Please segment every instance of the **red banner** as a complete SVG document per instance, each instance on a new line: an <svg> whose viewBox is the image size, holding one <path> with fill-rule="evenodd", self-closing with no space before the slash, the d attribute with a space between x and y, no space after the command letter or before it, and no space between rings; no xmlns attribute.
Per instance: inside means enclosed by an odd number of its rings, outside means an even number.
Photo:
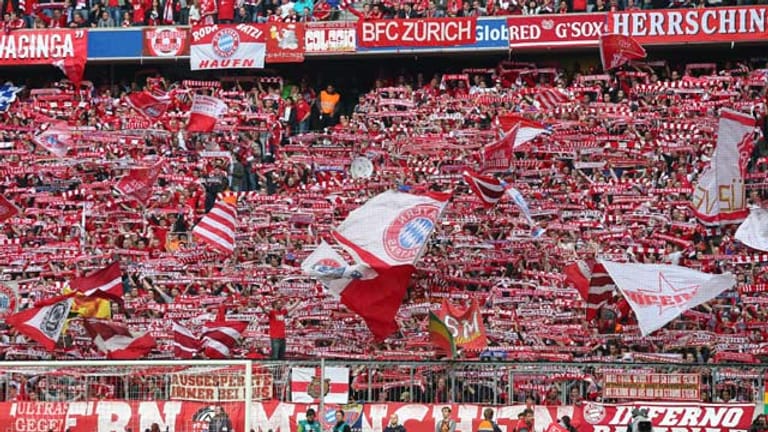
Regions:
<svg viewBox="0 0 768 432"><path fill-rule="evenodd" d="M610 33L627 35L633 37L641 44L663 44L668 45L686 43L726 43L744 41L764 41L768 36L766 24L766 14L768 7L764 6L731 7L680 9L664 9L649 11L638 11L610 14L608 18L608 26Z"/></svg>
<svg viewBox="0 0 768 432"><path fill-rule="evenodd" d="M656 432L747 432L757 412L753 404L702 404L677 402L673 404L651 403L622 404L618 405L587 404L582 406L534 407L534 419L535 430L545 430L548 426L564 416L572 418L571 424L580 432L625 432L632 417L631 413L634 408L648 409L648 415ZM477 430L485 405L452 404L386 403L382 404L348 405L343 407L352 428L365 432L380 431L387 425L390 415L397 414L400 422L408 432L433 432L436 428L436 422L442 418L441 411L442 406L451 406L453 419L457 422L456 432L471 432ZM252 424L256 432L292 432L310 405L274 402L254 404ZM518 427L518 416L526 407L522 405L494 407L494 418L502 430L511 431ZM319 418L331 418L338 406L325 404L326 413L320 413Z"/></svg>
<svg viewBox="0 0 768 432"><path fill-rule="evenodd" d="M444 300L440 311L438 315L452 334L457 347L483 350L487 345L487 341L485 329L481 312L476 301L473 300L471 306L465 310L460 310L450 305Z"/></svg>
<svg viewBox="0 0 768 432"><path fill-rule="evenodd" d="M17 65L51 65L58 61L70 62L84 65L87 59L88 31L84 29L36 29L34 30L14 30L0 36L0 66Z"/></svg>
<svg viewBox="0 0 768 432"><path fill-rule="evenodd" d="M356 29L354 23L348 22L318 22L305 24L305 50L307 53L320 54L327 54L355 52L356 44Z"/></svg>
<svg viewBox="0 0 768 432"><path fill-rule="evenodd" d="M254 25L260 28L267 36L266 63L295 63L304 61L304 33L305 29L304 24L298 23L292 23L270 22L270 23Z"/></svg>
<svg viewBox="0 0 768 432"><path fill-rule="evenodd" d="M160 430L199 432L207 429L216 405L221 406L229 418L234 431L251 430L258 432L294 432L298 422L311 405L276 402L253 403L251 428L244 429L244 405L236 402L208 403L177 401L96 401L90 402L0 402L0 422L17 431L34 432L50 430L61 431L69 428L73 432L101 432L122 431L128 428L137 431L149 429L152 423L158 423ZM637 403L616 405L587 404L582 406L534 407L534 421L536 430L543 430L563 416L570 416L572 425L582 432L625 432L631 419L634 407L648 409L648 416L657 432L698 432L747 432L757 413L752 404ZM477 429L485 405L452 404L385 403L361 405L344 405L346 417L353 429L365 432L381 431L388 422L390 415L396 414L408 432L434 432L443 406L451 406L457 432L471 432ZM517 415L525 409L524 405L494 407L495 419L502 430L512 431L518 425ZM326 412L319 415L319 419L333 418L333 413L339 406L326 404Z"/></svg>
<svg viewBox="0 0 768 432"><path fill-rule="evenodd" d="M619 373L606 373L604 378L603 397L608 399L629 400L664 400L668 401L679 400L701 400L701 376L697 374L667 374L635 373L631 374Z"/></svg>
<svg viewBox="0 0 768 432"><path fill-rule="evenodd" d="M145 27L143 30L143 46L142 55L150 57L170 57L185 56L189 55L189 29L178 27Z"/></svg>
<svg viewBox="0 0 768 432"><path fill-rule="evenodd" d="M507 19L509 30L510 48L561 47L571 47L584 46L597 47L606 19L606 14L565 14L563 15L546 15L512 16Z"/></svg>
<svg viewBox="0 0 768 432"><path fill-rule="evenodd" d="M370 48L381 47L445 47L471 45L476 42L476 18L471 17L463 18L440 18L409 20L376 20L372 21L360 20L357 26L357 36L358 46Z"/></svg>
<svg viewBox="0 0 768 432"><path fill-rule="evenodd" d="M178 431L201 432L207 429L210 421L214 414L214 405L207 403L172 401L167 402L145 401L100 401L96 402L0 402L0 422L10 427L12 431L36 432L69 430L73 432L100 432L132 430L137 431L148 430L153 423L158 423L161 431L172 430ZM218 403L231 420L234 430L241 431L244 420L244 403Z"/></svg>

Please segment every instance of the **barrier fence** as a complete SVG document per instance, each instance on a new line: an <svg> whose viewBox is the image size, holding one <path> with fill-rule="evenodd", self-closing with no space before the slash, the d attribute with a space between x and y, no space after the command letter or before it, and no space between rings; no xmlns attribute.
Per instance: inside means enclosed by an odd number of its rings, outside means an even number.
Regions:
<svg viewBox="0 0 768 432"><path fill-rule="evenodd" d="M488 405L532 402L567 405L586 399L607 402L621 402L627 400L682 400L706 402L728 401L755 402L763 399L765 369L758 365L723 364L713 365L688 364L610 363L573 364L563 363L449 362L345 362L326 361L325 370L340 374L332 377L327 372L324 378L342 386L346 394L345 401L362 402L470 403ZM95 362L73 365L67 362L45 362L44 366L15 362L0 363L0 400L9 401L20 398L50 402L104 400L177 400L222 401L243 400L245 387L243 364L233 365L227 362L198 362L184 363L159 361L146 364L134 363L128 365ZM253 379L251 388L254 401L269 400L295 402L297 376L291 377L291 371L308 370L319 379L320 361L251 362Z"/></svg>
<svg viewBox="0 0 768 432"><path fill-rule="evenodd" d="M132 432L136 431L169 432L293 432L309 407L317 408L323 430L332 430L336 409L343 408L354 432L381 432L393 414L399 416L409 432L434 432L441 419L441 407L452 407L457 432L476 431L484 409L491 406L503 431L512 432L526 419L535 423L535 430L541 432L565 416L582 425L577 430L587 432L624 432L635 408L647 408L656 430L682 432L705 430L712 432L747 432L757 414L763 412L764 368L759 365L650 364L638 363L586 364L481 362L349 362L345 361L255 362L244 360L218 361L150 361L0 362L0 431L37 432Z"/></svg>

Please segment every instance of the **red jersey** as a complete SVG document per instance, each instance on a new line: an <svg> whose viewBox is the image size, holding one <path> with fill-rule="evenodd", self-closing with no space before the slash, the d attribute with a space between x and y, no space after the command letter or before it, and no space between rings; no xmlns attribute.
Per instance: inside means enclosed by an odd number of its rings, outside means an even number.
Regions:
<svg viewBox="0 0 768 432"><path fill-rule="evenodd" d="M287 316L287 311L284 307L283 309L270 311L269 316L269 334L270 338L275 339L286 339L286 331L285 320Z"/></svg>

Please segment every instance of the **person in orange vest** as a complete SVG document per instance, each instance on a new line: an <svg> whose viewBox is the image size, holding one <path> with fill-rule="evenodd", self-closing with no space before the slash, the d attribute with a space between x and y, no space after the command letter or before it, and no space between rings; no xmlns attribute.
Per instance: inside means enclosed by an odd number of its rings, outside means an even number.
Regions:
<svg viewBox="0 0 768 432"><path fill-rule="evenodd" d="M483 412L483 420L479 424L477 428L477 432L501 432L501 430L497 424L493 421L494 411L490 408L486 408Z"/></svg>
<svg viewBox="0 0 768 432"><path fill-rule="evenodd" d="M336 90L333 85L329 84L325 89L321 91L318 99L319 119L320 127L325 128L333 126L337 123L338 114L339 112L341 95Z"/></svg>

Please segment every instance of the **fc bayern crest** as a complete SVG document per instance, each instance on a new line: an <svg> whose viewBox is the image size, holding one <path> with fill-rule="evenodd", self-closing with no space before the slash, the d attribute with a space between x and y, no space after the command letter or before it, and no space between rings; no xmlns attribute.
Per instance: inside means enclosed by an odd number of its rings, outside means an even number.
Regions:
<svg viewBox="0 0 768 432"><path fill-rule="evenodd" d="M333 277L342 278L345 268L342 264L335 260L330 258L325 258L318 261L312 265L312 270L323 276Z"/></svg>
<svg viewBox="0 0 768 432"><path fill-rule="evenodd" d="M227 58L233 56L237 50L240 44L240 36L236 30L229 28L224 28L215 34L213 38L212 45L214 52L220 57Z"/></svg>
<svg viewBox="0 0 768 432"><path fill-rule="evenodd" d="M394 260L405 262L414 260L426 241L428 236L434 227L440 211L439 207L427 204L422 204L402 211L384 231L383 238L384 249L387 255Z"/></svg>
<svg viewBox="0 0 768 432"><path fill-rule="evenodd" d="M186 30L172 27L160 27L162 28L150 29L145 30L145 36L149 55L160 57L174 57L183 55L186 50L188 33Z"/></svg>
<svg viewBox="0 0 768 432"><path fill-rule="evenodd" d="M583 409L583 415L586 422L593 425L598 424L603 421L606 415L605 409L603 405L592 403L587 403Z"/></svg>

